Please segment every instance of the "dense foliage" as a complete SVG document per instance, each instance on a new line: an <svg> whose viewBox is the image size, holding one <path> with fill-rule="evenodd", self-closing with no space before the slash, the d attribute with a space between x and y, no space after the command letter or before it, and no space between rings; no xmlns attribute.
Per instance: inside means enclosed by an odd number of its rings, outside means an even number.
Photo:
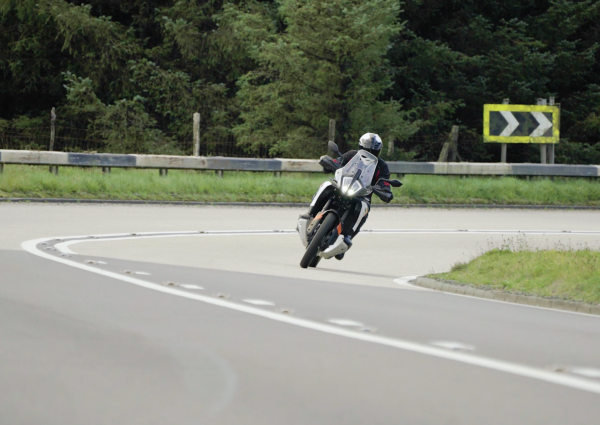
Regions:
<svg viewBox="0 0 600 425"><path fill-rule="evenodd" d="M600 35L600 0L407 0L404 4L394 0L123 0L68 1L64 0L0 0L0 145L4 134L44 133L43 139L30 147L46 147L50 109L56 106L59 126L85 129L81 137L101 141L99 149L116 152L190 153L192 112L201 112L203 146L236 138L237 154L310 157L323 152L329 118L337 120L337 142L351 147L362 132L375 131L397 147L396 156L432 160L438 156L442 138L454 124L461 125L459 151L464 160L498 160L499 145L482 143L482 105L510 98L511 103L534 104L536 99L554 96L561 105L561 144L557 149L557 161L568 163L600 163L600 69L597 62ZM522 145L509 148L509 161L536 161L536 146Z"/></svg>

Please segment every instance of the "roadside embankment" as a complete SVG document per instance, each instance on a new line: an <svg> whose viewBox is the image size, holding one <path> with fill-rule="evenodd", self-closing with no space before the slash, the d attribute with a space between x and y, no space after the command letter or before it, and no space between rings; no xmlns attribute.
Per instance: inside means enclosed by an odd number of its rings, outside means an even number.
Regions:
<svg viewBox="0 0 600 425"><path fill-rule="evenodd" d="M309 203L319 185L330 176L320 174L283 173L280 178L268 173L228 172L221 178L210 171L169 171L168 176L160 177L157 170L113 169L111 174L104 174L97 168L77 168L61 167L59 176L49 174L47 166L6 165L0 177L0 198L51 198L168 201ZM600 181L593 179L559 178L533 178L529 180L510 177L472 177L409 175L402 179L404 186L395 190L394 204L514 205L573 206L600 206Z"/></svg>
<svg viewBox="0 0 600 425"><path fill-rule="evenodd" d="M589 313L600 314L600 252L588 248L584 246L573 248L559 245L549 249L516 249L505 245L486 252L466 263L455 264L449 272L430 275L425 279L421 278L416 284L444 291L493 299Z"/></svg>

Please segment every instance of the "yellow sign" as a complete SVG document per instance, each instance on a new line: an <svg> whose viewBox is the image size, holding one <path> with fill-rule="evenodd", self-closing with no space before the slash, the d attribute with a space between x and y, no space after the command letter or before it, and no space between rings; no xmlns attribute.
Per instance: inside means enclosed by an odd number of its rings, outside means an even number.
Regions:
<svg viewBox="0 0 600 425"><path fill-rule="evenodd" d="M494 104L485 104L484 109L484 142L509 143L535 143L539 144L558 143L560 138L560 106L526 105Z"/></svg>

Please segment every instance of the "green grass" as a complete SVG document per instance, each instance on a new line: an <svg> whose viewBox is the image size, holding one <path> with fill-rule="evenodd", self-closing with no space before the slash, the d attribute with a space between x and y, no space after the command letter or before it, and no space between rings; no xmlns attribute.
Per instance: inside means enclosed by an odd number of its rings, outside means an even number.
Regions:
<svg viewBox="0 0 600 425"><path fill-rule="evenodd" d="M530 294L545 297L549 297L594 303L600 303L600 252L589 249L574 250L559 247L554 249L542 250L514 251L505 247L500 247L489 251L467 263L460 263L455 265L450 272L432 275L430 277L438 279L443 279L481 287Z"/></svg>
<svg viewBox="0 0 600 425"><path fill-rule="evenodd" d="M159 177L158 170L113 169L111 174L104 176L98 168L60 167L58 176L51 175L46 166L30 166L6 165L0 177L0 197L14 197L104 199L163 200L222 202L309 202L318 187L328 176L316 174L284 173L280 179L270 173L226 172L223 179L208 171L169 171L168 177ZM530 181L507 177L458 177L409 175L402 179L404 186L394 190L394 203L447 204L484 204L600 206L600 181L592 179L534 179Z"/></svg>

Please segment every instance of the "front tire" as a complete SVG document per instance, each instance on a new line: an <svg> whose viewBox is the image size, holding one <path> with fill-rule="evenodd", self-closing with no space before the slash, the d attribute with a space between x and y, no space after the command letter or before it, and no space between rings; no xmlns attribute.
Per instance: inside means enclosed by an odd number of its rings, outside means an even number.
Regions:
<svg viewBox="0 0 600 425"><path fill-rule="evenodd" d="M306 268L310 266L316 267L320 259L317 259L318 251L324 239L329 236L331 232L336 226L338 222L337 214L331 213L326 216L317 232L307 247L304 255L300 263L301 268Z"/></svg>

